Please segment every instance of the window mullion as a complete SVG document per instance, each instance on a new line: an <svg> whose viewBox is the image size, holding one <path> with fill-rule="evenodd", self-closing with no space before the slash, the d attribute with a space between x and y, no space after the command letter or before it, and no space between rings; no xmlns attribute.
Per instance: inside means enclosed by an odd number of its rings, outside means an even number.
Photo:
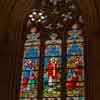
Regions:
<svg viewBox="0 0 100 100"><path fill-rule="evenodd" d="M65 100L66 98L66 85L65 78L66 80L65 73L65 69L64 69L66 65L66 58L65 60L66 56L65 57L66 53L66 41L65 43L66 40L64 32L63 31L62 40L62 70L61 68L62 72L61 70L62 79L61 82L63 82L62 85L62 95L61 93L62 100Z"/></svg>

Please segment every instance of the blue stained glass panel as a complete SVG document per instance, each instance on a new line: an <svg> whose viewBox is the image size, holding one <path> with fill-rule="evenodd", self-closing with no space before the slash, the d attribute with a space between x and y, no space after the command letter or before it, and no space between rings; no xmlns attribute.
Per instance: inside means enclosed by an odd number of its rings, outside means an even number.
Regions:
<svg viewBox="0 0 100 100"><path fill-rule="evenodd" d="M34 46L36 47L25 47L24 50L24 58L28 58L39 57L40 53L39 55L39 46Z"/></svg>
<svg viewBox="0 0 100 100"><path fill-rule="evenodd" d="M45 56L61 56L61 46L59 45L55 45L51 44L53 45L46 45Z"/></svg>
<svg viewBox="0 0 100 100"><path fill-rule="evenodd" d="M70 56L75 54L78 55L84 55L84 51L83 44L81 43L73 43L71 44L67 44L67 54L70 58Z"/></svg>

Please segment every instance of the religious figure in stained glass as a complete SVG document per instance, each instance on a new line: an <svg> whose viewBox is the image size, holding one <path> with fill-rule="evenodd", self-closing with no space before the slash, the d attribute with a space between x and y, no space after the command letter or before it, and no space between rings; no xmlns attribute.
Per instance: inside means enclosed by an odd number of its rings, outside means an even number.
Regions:
<svg viewBox="0 0 100 100"><path fill-rule="evenodd" d="M61 86L60 85L60 75L61 77L60 72L61 62L60 64L61 60L61 40L59 39L55 39L57 38L57 34L54 34L54 33L50 36L51 40L47 40L46 42L45 55L44 72L44 84L43 82L44 86L44 96L51 97L56 97L60 95L60 91L59 90ZM45 84L46 78L48 82L46 83L48 84ZM46 73L48 74L45 74Z"/></svg>
<svg viewBox="0 0 100 100"><path fill-rule="evenodd" d="M55 57L53 57L49 60L51 61L48 63L48 82L50 83L49 86L52 86L52 83L55 81L57 73L57 68L58 70L59 66L57 62Z"/></svg>
<svg viewBox="0 0 100 100"><path fill-rule="evenodd" d="M28 31L24 45L23 65L22 70L21 80L20 89L20 100L38 100L38 98L42 100L63 100L62 98L66 98L64 100L85 100L85 76L84 45L84 38L82 33L82 29L79 27L77 22L81 23L82 21L83 20L79 21L80 16L78 11L79 11L77 4L79 1L67 0L48 0L48 6L47 6L42 9L34 9L31 14L29 14L27 23L27 27L30 28ZM68 27L72 25L70 28L70 31ZM66 30L67 36L66 35L66 34L64 34ZM75 24L72 23L75 22ZM43 9L46 8L48 9ZM39 28L40 30L37 29Z"/></svg>
<svg viewBox="0 0 100 100"><path fill-rule="evenodd" d="M39 32L38 34L34 32L38 31L37 30L37 29L36 27L32 27L30 31L30 34L27 34L27 39L25 43L24 50L24 56L23 63L22 76L21 80L20 93L20 99L23 99L31 97L36 97L37 95L38 77L39 73L39 59L40 53L39 55L40 49L39 51L40 46L40 42L38 38L39 36Z"/></svg>
<svg viewBox="0 0 100 100"><path fill-rule="evenodd" d="M76 100L84 100L84 94L85 96L84 92L85 94L84 90L85 92L84 85L84 77L85 79L84 72L84 51L83 40L84 42L83 36L80 35L82 34L81 31L78 26L78 24L75 24L72 26L72 30L68 32L68 36L69 36L67 39L67 51L66 55L67 63L66 62L67 66L66 64L67 69L66 76L66 80L67 94L65 95L70 96L66 98L69 100L71 99Z"/></svg>

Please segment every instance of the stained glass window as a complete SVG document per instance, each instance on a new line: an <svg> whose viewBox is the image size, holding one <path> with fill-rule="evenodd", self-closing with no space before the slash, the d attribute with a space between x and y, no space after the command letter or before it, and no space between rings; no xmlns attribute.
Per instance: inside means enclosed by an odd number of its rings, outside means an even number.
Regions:
<svg viewBox="0 0 100 100"><path fill-rule="evenodd" d="M57 34L53 33L50 37L50 40L47 40L45 43L45 51L44 66L44 76L43 80L44 78L43 85L43 96L46 97L59 97L61 93L60 88L61 90L61 80L60 82L61 74L61 69L60 71L61 67L61 54L62 56L61 47L61 42L63 42L59 39L55 39L57 38Z"/></svg>
<svg viewBox="0 0 100 100"><path fill-rule="evenodd" d="M27 38L25 42L24 49L24 55L23 62L22 75L21 79L20 92L20 100L30 100L30 98L33 98L37 96L38 84L40 83L38 83L39 67L40 63L39 65L40 51L40 40L37 38L39 38L39 34L41 34L36 32L37 28L36 27L32 27L31 31L30 29L30 34L27 34Z"/></svg>
<svg viewBox="0 0 100 100"><path fill-rule="evenodd" d="M82 31L81 29L77 29L79 28L77 24L75 24L72 26L72 30L68 31L68 37L66 43L67 47L66 56L67 63L66 64L66 86L67 90L66 95L68 96L67 99L70 100L70 99L77 100L84 100L85 98L84 99L85 95L85 78L84 73L85 75L84 70L85 70L84 66L85 68L84 64L85 66L84 61L84 41Z"/></svg>
<svg viewBox="0 0 100 100"><path fill-rule="evenodd" d="M79 0L48 0L48 3L42 5L41 9L33 9L33 10L28 16L26 26L26 37L24 45L24 51L22 69L20 87L20 95L19 100L71 100L86 100L86 77L85 73L86 69L85 56L85 49L84 44L85 46L85 40L84 35L82 31L82 26L84 22L81 15L80 17L79 8Z"/></svg>

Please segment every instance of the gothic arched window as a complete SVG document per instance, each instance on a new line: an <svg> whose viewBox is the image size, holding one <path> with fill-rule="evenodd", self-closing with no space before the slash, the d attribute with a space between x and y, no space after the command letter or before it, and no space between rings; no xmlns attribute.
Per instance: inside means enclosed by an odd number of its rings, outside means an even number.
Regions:
<svg viewBox="0 0 100 100"><path fill-rule="evenodd" d="M48 0L48 5L44 5L39 9L33 9L33 10L27 17L26 29L25 30L26 37L24 45L24 51L23 62L21 78L20 85L20 91L19 100L39 100L37 99L44 100L86 100L86 83L85 68L86 70L85 62L84 58L85 58L84 46L85 44L84 39L84 35L82 30L83 26L83 20L81 15L80 14L79 5L79 1L77 0Z"/></svg>

